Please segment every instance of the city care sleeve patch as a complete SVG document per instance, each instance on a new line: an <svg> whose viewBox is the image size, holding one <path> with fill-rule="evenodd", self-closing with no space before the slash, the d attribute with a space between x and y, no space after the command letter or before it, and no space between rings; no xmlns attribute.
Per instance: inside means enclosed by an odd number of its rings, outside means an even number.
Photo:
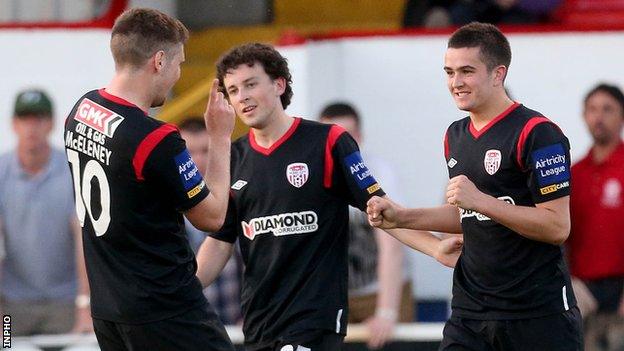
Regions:
<svg viewBox="0 0 624 351"><path fill-rule="evenodd" d="M186 148L185 144L179 133L175 132L165 137L151 153L146 164L146 174L145 179L155 188L154 191L159 191L168 195L172 200L173 204L178 211L185 211L195 206L207 196L209 192L201 174Z"/></svg>
<svg viewBox="0 0 624 351"><path fill-rule="evenodd" d="M558 127L553 123L549 121L536 124L528 134L523 142L522 149L522 162L528 172L528 185L535 203L540 203L556 199L570 194L571 180L571 173L570 150L568 140Z"/></svg>
<svg viewBox="0 0 624 351"><path fill-rule="evenodd" d="M385 194L364 161L361 155L356 142L348 133L344 133L338 139L334 147L333 154L336 161L336 168L334 174L337 178L334 185L335 190L344 195L351 205L365 211L367 201L374 195L381 196Z"/></svg>

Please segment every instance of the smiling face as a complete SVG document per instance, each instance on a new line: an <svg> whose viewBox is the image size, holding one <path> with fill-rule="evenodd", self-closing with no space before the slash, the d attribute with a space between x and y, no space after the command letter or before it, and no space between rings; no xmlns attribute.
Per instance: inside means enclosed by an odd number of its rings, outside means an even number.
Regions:
<svg viewBox="0 0 624 351"><path fill-rule="evenodd" d="M285 89L285 80L282 78L272 79L265 71L261 64L256 63L251 66L244 64L239 65L232 69L228 70L223 79L224 85L230 102L234 108L237 114L246 125L252 128L261 129L265 127L284 111L280 98Z"/></svg>
<svg viewBox="0 0 624 351"><path fill-rule="evenodd" d="M470 47L468 48L449 48L446 53L444 69L447 75L447 86L457 106L460 110L472 112L477 112L483 109L488 103L491 97L495 92L497 88L502 88L506 66L499 66L490 71L482 59L479 47Z"/></svg>

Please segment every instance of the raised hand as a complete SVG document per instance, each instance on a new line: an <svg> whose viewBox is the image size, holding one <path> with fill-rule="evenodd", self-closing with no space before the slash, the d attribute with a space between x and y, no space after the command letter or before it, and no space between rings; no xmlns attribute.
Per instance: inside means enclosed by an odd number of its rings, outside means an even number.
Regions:
<svg viewBox="0 0 624 351"><path fill-rule="evenodd" d="M214 78L208 103L204 115L207 131L211 137L230 137L234 128L235 122L235 115L234 108L229 103L222 92L219 91L219 80Z"/></svg>

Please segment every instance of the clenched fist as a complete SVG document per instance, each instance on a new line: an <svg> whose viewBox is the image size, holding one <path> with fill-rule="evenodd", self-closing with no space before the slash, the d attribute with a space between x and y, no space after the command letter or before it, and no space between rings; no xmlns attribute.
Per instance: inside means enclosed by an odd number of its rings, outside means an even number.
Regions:
<svg viewBox="0 0 624 351"><path fill-rule="evenodd" d="M367 203L367 211L369 223L373 226L383 229L390 229L397 228L398 224L398 216L397 212L402 208L399 205L386 198L382 198L374 195Z"/></svg>
<svg viewBox="0 0 624 351"><path fill-rule="evenodd" d="M485 194L478 190L474 183L468 179L464 174L451 178L447 187L447 202L450 204L464 209L477 210L478 204L480 204Z"/></svg>

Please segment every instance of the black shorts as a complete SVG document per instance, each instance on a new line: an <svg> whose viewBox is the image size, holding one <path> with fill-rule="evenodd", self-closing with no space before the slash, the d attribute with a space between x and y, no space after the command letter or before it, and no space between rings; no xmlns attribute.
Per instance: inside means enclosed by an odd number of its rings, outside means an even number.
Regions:
<svg viewBox="0 0 624 351"><path fill-rule="evenodd" d="M298 341L278 341L272 346L258 350L259 351L341 351L342 349L344 339L344 335L337 334L330 331L311 331L308 333L298 334L298 337L291 338Z"/></svg>
<svg viewBox="0 0 624 351"><path fill-rule="evenodd" d="M179 351L215 350L222 351L231 351L235 350L222 324L215 313L207 310L207 306L203 306L165 320L142 324L128 324L111 322L94 318L93 322L95 334L102 351L133 351L137 350L164 351L174 350Z"/></svg>
<svg viewBox="0 0 624 351"><path fill-rule="evenodd" d="M582 319L578 308L574 307L562 313L537 318L513 320L491 320L485 321L453 317L446 323L443 333L443 339L438 351L539 351L543 350L554 351L583 351Z"/></svg>

